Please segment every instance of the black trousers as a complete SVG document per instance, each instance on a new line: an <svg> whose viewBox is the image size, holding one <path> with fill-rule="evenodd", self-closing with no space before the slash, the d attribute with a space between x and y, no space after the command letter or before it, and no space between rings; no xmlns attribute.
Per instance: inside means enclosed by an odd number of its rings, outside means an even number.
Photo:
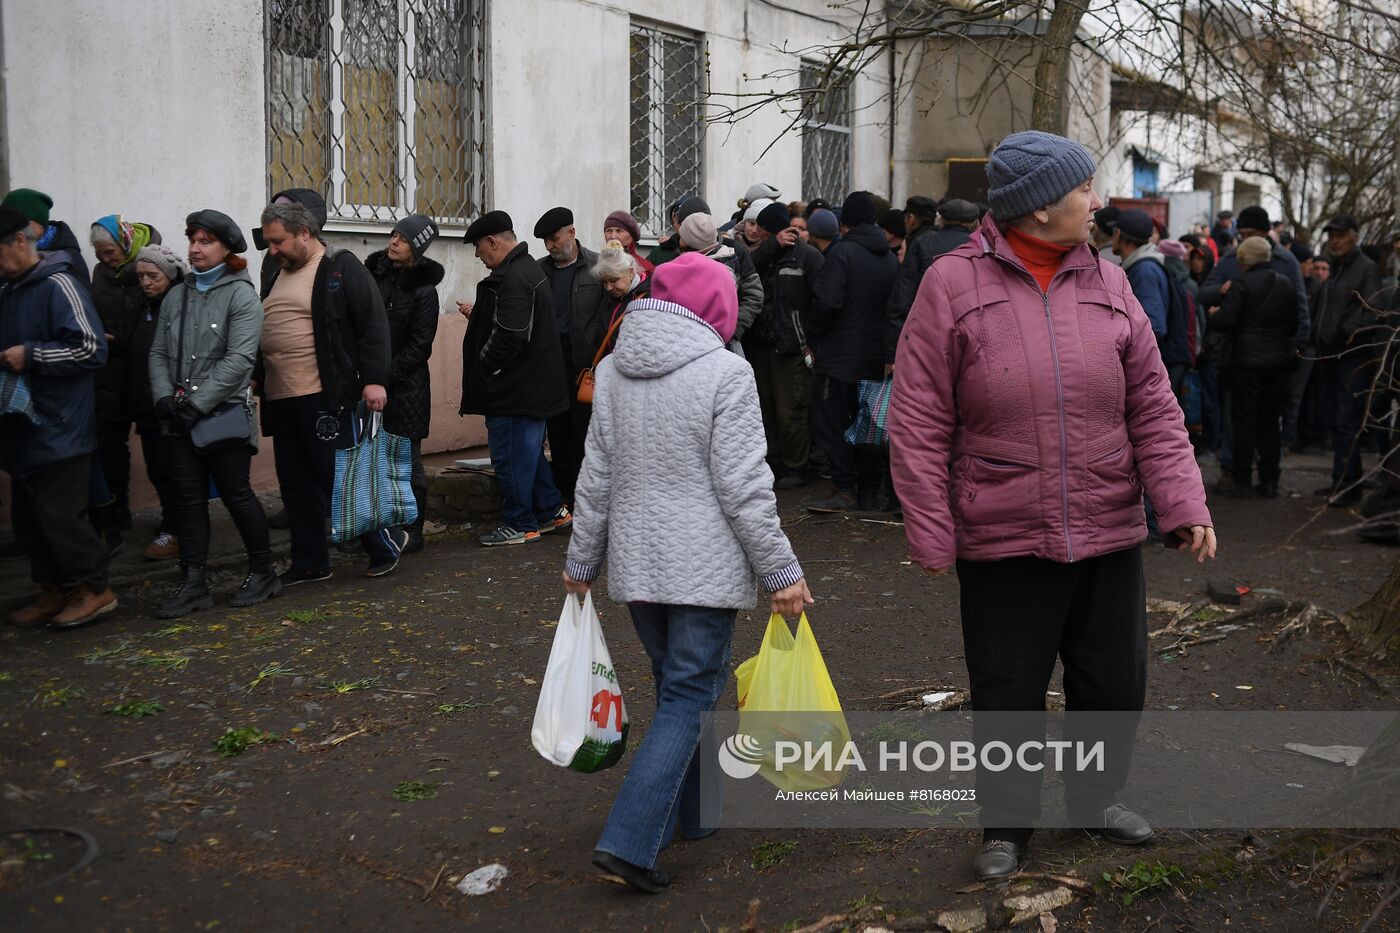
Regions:
<svg viewBox="0 0 1400 933"><path fill-rule="evenodd" d="M560 335L566 373L570 374L568 389L571 395L570 408L566 411L546 420L546 430L550 454L550 465L556 487L565 503L573 509L575 489L583 460L587 433L592 411L592 405L579 403L573 394L576 390L576 377L570 361L570 345L566 336Z"/></svg>
<svg viewBox="0 0 1400 933"><path fill-rule="evenodd" d="M812 379L811 411L814 433L828 460L833 484L842 491L878 494L883 481L883 468L879 448L853 445L846 441L845 434L855 420L858 407L858 386L824 375L815 375Z"/></svg>
<svg viewBox="0 0 1400 933"><path fill-rule="evenodd" d="M1281 420L1292 390L1293 374L1292 369L1266 369L1232 366L1227 370L1232 428L1232 473L1236 485L1251 486L1253 465L1257 454L1259 479L1262 484L1277 485L1280 475L1281 441Z"/></svg>
<svg viewBox="0 0 1400 933"><path fill-rule="evenodd" d="M295 571L322 571L330 568L327 523L333 494L336 450L354 446L354 413L319 393L263 402L263 422L274 440L275 464L282 498L289 520L291 545L291 569ZM398 550L385 528L360 538L374 561ZM317 423L322 415L331 415L338 420L339 434L333 440L318 436Z"/></svg>
<svg viewBox="0 0 1400 933"><path fill-rule="evenodd" d="M961 591L961 618L974 714L974 739L980 744L995 739L1017 747L1026 740L1044 740L1045 695L1058 657L1063 665L1066 708L1065 740L1106 743L1103 772L1065 772L1065 803L1071 819L1086 818L1114 803L1128 776L1137 716L1114 717L1114 728L1105 728L1103 718L1075 721L1073 711L1141 711L1145 700L1147 653L1145 587L1140 545L1070 565L1028 556L999 561L957 561ZM986 837L1025 842L1039 816L1043 772L1023 772L1014 768L1001 772L979 770L976 782L981 821ZM1026 711L1032 714L987 729L977 721L977 711Z"/></svg>
<svg viewBox="0 0 1400 933"><path fill-rule="evenodd" d="M231 442L204 450L195 447L187 434L162 436L159 453L170 471L174 500L175 529L182 563L202 566L208 561L210 522L208 507L209 484L212 480L242 539L251 571L259 572L270 569L271 561L269 533L263 508L251 488L249 476L252 450L245 442Z"/></svg>
<svg viewBox="0 0 1400 933"><path fill-rule="evenodd" d="M156 492L161 509L161 519L158 531L176 534L175 499L173 480L169 467L160 453L160 429L156 425L138 425L138 431L147 477Z"/></svg>
<svg viewBox="0 0 1400 933"><path fill-rule="evenodd" d="M130 468L130 456L129 441L132 425L130 421L116 422L99 422L97 430L99 451L99 462L109 490L113 495L119 508L125 513L129 508Z"/></svg>
<svg viewBox="0 0 1400 933"><path fill-rule="evenodd" d="M32 581L44 585L70 586L83 583L96 593L108 587L109 552L105 544L88 519L88 483L92 455L82 455L50 464L26 476L11 474L12 492L11 514L15 536L30 560Z"/></svg>

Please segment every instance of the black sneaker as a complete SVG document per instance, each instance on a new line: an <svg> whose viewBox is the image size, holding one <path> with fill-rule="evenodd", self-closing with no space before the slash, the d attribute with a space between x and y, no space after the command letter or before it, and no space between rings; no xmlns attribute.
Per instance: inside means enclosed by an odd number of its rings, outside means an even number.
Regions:
<svg viewBox="0 0 1400 933"><path fill-rule="evenodd" d="M403 554L412 554L420 552L425 548L425 540L421 529L407 528L408 541L403 550Z"/></svg>
<svg viewBox="0 0 1400 933"><path fill-rule="evenodd" d="M525 531L519 530L505 525L501 525L493 531L479 538L479 543L483 546L489 547L519 545L534 543L542 539L539 530Z"/></svg>
<svg viewBox="0 0 1400 933"><path fill-rule="evenodd" d="M323 581L332 578L332 571L328 568L317 570L313 570L290 568L278 576L282 587L294 586L298 584Z"/></svg>
<svg viewBox="0 0 1400 933"><path fill-rule="evenodd" d="M857 500L854 494L847 491L837 490L828 498L811 503L807 507L807 511L815 513L841 513L855 511L857 507Z"/></svg>
<svg viewBox="0 0 1400 933"><path fill-rule="evenodd" d="M282 594L283 585L278 576L269 569L258 572L249 572L230 601L230 607L243 608L259 604Z"/></svg>
<svg viewBox="0 0 1400 933"><path fill-rule="evenodd" d="M663 892L671 883L671 879L666 873L656 869L646 869L628 862L613 854L600 850L595 850L592 859L593 864L607 874L620 878L636 889L651 894Z"/></svg>

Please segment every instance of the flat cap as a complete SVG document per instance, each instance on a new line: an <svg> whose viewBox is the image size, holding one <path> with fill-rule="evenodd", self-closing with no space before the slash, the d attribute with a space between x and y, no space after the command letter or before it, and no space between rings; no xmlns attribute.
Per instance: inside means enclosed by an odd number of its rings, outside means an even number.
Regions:
<svg viewBox="0 0 1400 933"><path fill-rule="evenodd" d="M558 206L546 211L539 219L534 227L533 233L536 238L542 239L550 236L563 228L574 224L575 220L572 211L566 207Z"/></svg>
<svg viewBox="0 0 1400 933"><path fill-rule="evenodd" d="M464 242L470 245L486 237L514 231L512 218L505 211L495 210L482 215L469 226L464 236Z"/></svg>
<svg viewBox="0 0 1400 933"><path fill-rule="evenodd" d="M1120 212L1115 224L1117 231L1136 241L1145 242L1149 240L1154 230L1153 220L1147 212L1138 208L1130 208Z"/></svg>
<svg viewBox="0 0 1400 933"><path fill-rule="evenodd" d="M968 224L975 223L980 217L980 210L976 204L963 199L951 199L944 202L942 206L938 208L938 212L946 221L961 224Z"/></svg>
<svg viewBox="0 0 1400 933"><path fill-rule="evenodd" d="M1349 214L1342 213L1332 217L1324 227L1324 232L1343 231L1349 230L1354 231L1359 231L1359 225L1355 217Z"/></svg>
<svg viewBox="0 0 1400 933"><path fill-rule="evenodd" d="M236 254L246 252L247 244L241 229L227 214L211 209L204 209L188 215L186 219L186 229L203 229L221 242L232 252Z"/></svg>
<svg viewBox="0 0 1400 933"><path fill-rule="evenodd" d="M921 195L915 195L908 198L903 209L903 213L925 216L931 216L938 211L938 204L934 199Z"/></svg>

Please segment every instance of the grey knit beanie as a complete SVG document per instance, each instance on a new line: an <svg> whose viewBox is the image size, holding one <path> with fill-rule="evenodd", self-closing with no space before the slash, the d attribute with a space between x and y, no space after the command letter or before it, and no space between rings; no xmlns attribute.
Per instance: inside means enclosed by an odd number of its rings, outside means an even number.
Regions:
<svg viewBox="0 0 1400 933"><path fill-rule="evenodd" d="M393 227L393 231L401 235L408 243L415 260L422 258L424 252L439 235L439 229L432 219L422 214L411 214L401 220Z"/></svg>
<svg viewBox="0 0 1400 933"><path fill-rule="evenodd" d="M1054 203L1095 174L1097 166L1094 158L1081 144L1063 137L1038 131L1023 131L1011 135L1002 140L988 158L986 169L989 184L987 199L996 220L1005 222L1024 216Z"/></svg>
<svg viewBox="0 0 1400 933"><path fill-rule="evenodd" d="M158 244L144 246L138 253L136 258L138 262L144 261L154 265L161 270L172 283L181 281L189 272L188 267L183 259L176 254L170 247Z"/></svg>

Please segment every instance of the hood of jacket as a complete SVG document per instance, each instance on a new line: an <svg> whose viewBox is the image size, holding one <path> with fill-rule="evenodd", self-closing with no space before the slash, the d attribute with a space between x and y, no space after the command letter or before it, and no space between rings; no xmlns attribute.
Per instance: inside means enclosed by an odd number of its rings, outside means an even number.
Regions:
<svg viewBox="0 0 1400 933"><path fill-rule="evenodd" d="M56 252L41 252L38 263L17 279L9 280L4 283L8 288L23 288L31 286L60 272L71 272L74 264L65 251Z"/></svg>
<svg viewBox="0 0 1400 933"><path fill-rule="evenodd" d="M842 235L840 242L851 243L862 247L876 255L882 255L891 252L885 230L874 224L861 224L852 228Z"/></svg>
<svg viewBox="0 0 1400 933"><path fill-rule="evenodd" d="M407 291L424 286L435 287L445 279L445 269L441 264L427 257L422 257L411 266L405 269L397 269L389 258L385 249L370 254L365 261L366 268L377 278L399 275L399 285Z"/></svg>
<svg viewBox="0 0 1400 933"><path fill-rule="evenodd" d="M711 352L724 351L724 343L714 329L689 310L679 304L648 298L635 301L629 305L612 358L618 371L631 378L655 378L666 375Z"/></svg>
<svg viewBox="0 0 1400 933"><path fill-rule="evenodd" d="M1147 260L1154 261L1165 267L1165 257L1154 243L1149 243L1140 247L1122 261L1122 267L1125 272L1133 266L1142 261Z"/></svg>

